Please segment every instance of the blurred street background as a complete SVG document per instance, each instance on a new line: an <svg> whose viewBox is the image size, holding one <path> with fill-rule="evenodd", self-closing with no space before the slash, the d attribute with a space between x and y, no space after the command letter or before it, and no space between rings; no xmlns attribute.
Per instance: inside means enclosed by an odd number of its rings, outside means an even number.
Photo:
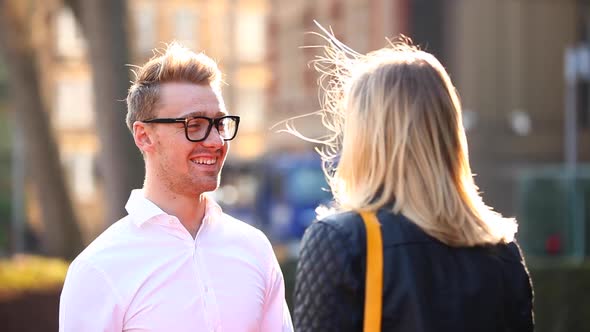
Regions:
<svg viewBox="0 0 590 332"><path fill-rule="evenodd" d="M240 131L233 142L222 176L222 185L214 194L226 212L262 229L270 238L283 268L290 304L299 240L315 216L315 207L331 199L314 146L272 128L280 121L319 110L317 74L307 65L319 52L305 46L322 44L322 39L306 32L317 31L314 20L331 29L339 39L361 53L386 46L386 39L403 34L437 56L450 73L462 99L472 168L485 201L503 214L519 220L518 236L534 280L537 331L590 331L590 152L590 0L83 0L0 0L0 331L28 331L23 320L34 324L30 331L56 331L58 297L67 263L108 226L126 214L123 208L131 189L143 185L143 161L124 122L126 93L132 78L129 64L141 65L153 55L153 48L163 49L173 40L216 59L224 75L224 98L230 113L241 116ZM306 136L317 137L323 134L320 118L309 115L294 122Z"/></svg>

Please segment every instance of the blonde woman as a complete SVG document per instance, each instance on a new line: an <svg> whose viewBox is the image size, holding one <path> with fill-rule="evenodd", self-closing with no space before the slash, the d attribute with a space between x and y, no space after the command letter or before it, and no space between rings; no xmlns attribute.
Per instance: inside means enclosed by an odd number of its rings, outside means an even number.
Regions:
<svg viewBox="0 0 590 332"><path fill-rule="evenodd" d="M381 226L384 262L382 331L533 331L532 284L519 248L514 238L517 228L516 220L500 216L484 203L473 180L468 158L467 144L461 117L461 106L456 90L443 66L433 55L420 50L404 40L368 54L358 54L328 34L324 54L314 65L324 75L320 81L324 97L322 111L324 125L332 134L322 142L326 148L320 150L327 179L334 197L334 206L308 228L303 238L294 294L294 330L301 332L362 331L366 257L366 235L363 222L357 211L362 210L376 211ZM288 127L291 132L304 138L294 128Z"/></svg>

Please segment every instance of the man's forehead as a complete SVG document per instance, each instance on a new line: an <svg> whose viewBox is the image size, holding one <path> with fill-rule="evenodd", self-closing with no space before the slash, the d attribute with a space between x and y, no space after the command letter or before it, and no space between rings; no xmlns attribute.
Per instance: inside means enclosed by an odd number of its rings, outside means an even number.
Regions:
<svg viewBox="0 0 590 332"><path fill-rule="evenodd" d="M176 111L181 110L184 115L191 116L206 115L211 116L211 113L225 112L225 106L221 94L210 86L185 83L167 83L162 85L161 94L156 107L163 109L172 109Z"/></svg>
<svg viewBox="0 0 590 332"><path fill-rule="evenodd" d="M160 85L160 97L166 99L166 97L174 97L174 99L181 99L204 100L214 98L221 98L221 94L215 89L209 85L204 85L191 83L175 82L168 82Z"/></svg>

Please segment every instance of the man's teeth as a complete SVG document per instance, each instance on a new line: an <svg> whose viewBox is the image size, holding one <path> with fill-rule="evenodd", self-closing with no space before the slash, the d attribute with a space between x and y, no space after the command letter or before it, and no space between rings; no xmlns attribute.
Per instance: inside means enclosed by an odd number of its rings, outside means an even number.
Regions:
<svg viewBox="0 0 590 332"><path fill-rule="evenodd" d="M195 159L191 160L193 163L198 164L212 165L216 163L216 159L209 159L201 158L199 159Z"/></svg>

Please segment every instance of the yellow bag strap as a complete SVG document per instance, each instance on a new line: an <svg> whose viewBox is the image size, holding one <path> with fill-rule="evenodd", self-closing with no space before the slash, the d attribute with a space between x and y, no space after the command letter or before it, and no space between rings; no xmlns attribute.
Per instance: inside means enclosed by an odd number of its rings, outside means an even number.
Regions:
<svg viewBox="0 0 590 332"><path fill-rule="evenodd" d="M364 321L363 332L381 332L382 302L383 272L383 249L380 225L374 212L359 212L365 225L367 236L367 246L366 250L367 262L365 292Z"/></svg>

